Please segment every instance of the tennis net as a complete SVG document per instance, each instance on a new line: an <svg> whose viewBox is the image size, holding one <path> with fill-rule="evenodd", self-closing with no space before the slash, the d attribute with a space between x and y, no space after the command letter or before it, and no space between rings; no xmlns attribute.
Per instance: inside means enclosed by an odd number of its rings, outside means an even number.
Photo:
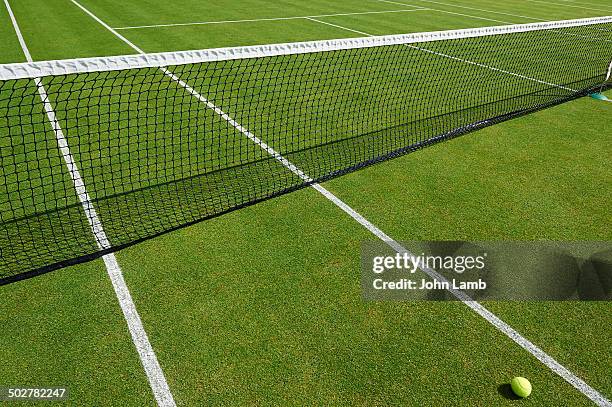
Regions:
<svg viewBox="0 0 612 407"><path fill-rule="evenodd" d="M0 65L0 285L97 257L169 231L252 204L530 112L609 88L612 53L612 16L587 19L401 35L152 54Z"/></svg>

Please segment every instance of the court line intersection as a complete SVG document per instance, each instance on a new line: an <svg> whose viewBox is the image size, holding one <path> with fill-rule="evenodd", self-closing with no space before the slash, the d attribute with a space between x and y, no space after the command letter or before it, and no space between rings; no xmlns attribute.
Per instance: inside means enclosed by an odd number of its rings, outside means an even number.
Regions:
<svg viewBox="0 0 612 407"><path fill-rule="evenodd" d="M451 293L475 312L516 343L535 357L542 363L569 383L599 406L612 406L609 400L550 356L476 301L463 292L455 289L448 289ZM402 246L324 187L317 183L300 169L245 128L175 75L171 74L172 79L183 87L196 98L206 104L207 107L212 109L230 124L281 163L290 171L298 176L325 197L400 254L409 252ZM103 21L92 12L81 5L75 0L71 1L114 34L136 50L141 50ZM436 280L445 281L444 277L433 270L423 266L423 271ZM337 27L356 32L369 36L369 34L341 26ZM309 20L321 22L310 17ZM167 68L161 68L168 74Z"/></svg>

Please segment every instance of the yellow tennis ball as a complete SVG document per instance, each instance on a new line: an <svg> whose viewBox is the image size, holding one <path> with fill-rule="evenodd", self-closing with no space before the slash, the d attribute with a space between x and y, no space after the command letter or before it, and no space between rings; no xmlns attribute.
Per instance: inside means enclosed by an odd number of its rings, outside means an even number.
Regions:
<svg viewBox="0 0 612 407"><path fill-rule="evenodd" d="M522 377L514 377L511 381L511 388L514 393L518 396L523 398L527 397L531 394L532 388L531 383L526 378Z"/></svg>

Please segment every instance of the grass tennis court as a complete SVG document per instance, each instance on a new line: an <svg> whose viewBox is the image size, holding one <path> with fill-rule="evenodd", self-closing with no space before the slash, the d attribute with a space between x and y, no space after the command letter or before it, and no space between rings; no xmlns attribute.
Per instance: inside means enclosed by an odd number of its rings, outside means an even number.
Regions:
<svg viewBox="0 0 612 407"><path fill-rule="evenodd" d="M177 405L515 405L591 405L590 399L461 302L363 302L359 282L361 241L374 239L371 233L314 189L308 188L161 236L117 253L117 260L173 398ZM324 183L323 186L395 240L610 240L610 104L584 98L500 124ZM477 27L612 15L612 6L603 1L526 0L510 2L431 0L304 2L225 1L213 4L183 0L179 4L150 0L116 4L112 1L64 0L9 2L34 61L129 54L136 52L117 33L145 52L154 52L342 38ZM156 401L102 260L97 260L1 287L0 387L65 386L70 390L68 405L151 405ZM486 302L487 308L607 399L612 398L610 302ZM0 11L1 30L0 63L26 61L5 6ZM504 385L516 374L530 378L535 392L522 402L508 397ZM86 221L77 212L65 214L86 232ZM448 85L460 86L462 77L455 77ZM89 151L75 152L77 162Z"/></svg>

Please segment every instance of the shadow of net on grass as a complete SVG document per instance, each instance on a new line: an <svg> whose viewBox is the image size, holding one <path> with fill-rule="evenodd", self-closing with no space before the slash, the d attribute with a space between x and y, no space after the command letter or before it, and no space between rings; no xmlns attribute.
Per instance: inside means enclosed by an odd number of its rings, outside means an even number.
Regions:
<svg viewBox="0 0 612 407"><path fill-rule="evenodd" d="M448 123L463 124L476 115L481 106L337 140L287 153L284 157L312 179L305 179L295 174L275 157L270 155L245 164L133 189L127 182L119 188L108 181L104 174L89 177L93 198L90 204L97 214L111 246L103 247L94 238L89 221L81 203L77 203L75 196L71 205L26 216L2 223L0 230L0 246L2 253L0 264L0 281L7 283L93 259L165 233L308 186L315 182L327 180L385 160L391 159L470 132L548 106L542 103L542 98L549 104L560 103L567 96L554 93L533 95L534 101L533 108L513 112L446 131ZM495 102L492 110L515 108L511 100ZM252 148L261 148L249 140ZM108 193L120 189L121 193Z"/></svg>
<svg viewBox="0 0 612 407"><path fill-rule="evenodd" d="M226 59L167 67L194 91L205 97L205 102L156 66L77 72L45 76L41 79L91 200L87 203L96 211L109 243L94 240L88 216L77 197L65 162L32 79L0 80L0 176L5 182L0 185L0 285L95 258L153 237L237 209L498 123L582 96L601 88L609 61L609 42L593 41L594 36L610 36L605 22L594 27L584 26L497 35L419 42L417 46L393 45L266 56L262 58ZM272 148L310 177L300 177L270 153ZM270 149L261 148L252 136L261 139Z"/></svg>

